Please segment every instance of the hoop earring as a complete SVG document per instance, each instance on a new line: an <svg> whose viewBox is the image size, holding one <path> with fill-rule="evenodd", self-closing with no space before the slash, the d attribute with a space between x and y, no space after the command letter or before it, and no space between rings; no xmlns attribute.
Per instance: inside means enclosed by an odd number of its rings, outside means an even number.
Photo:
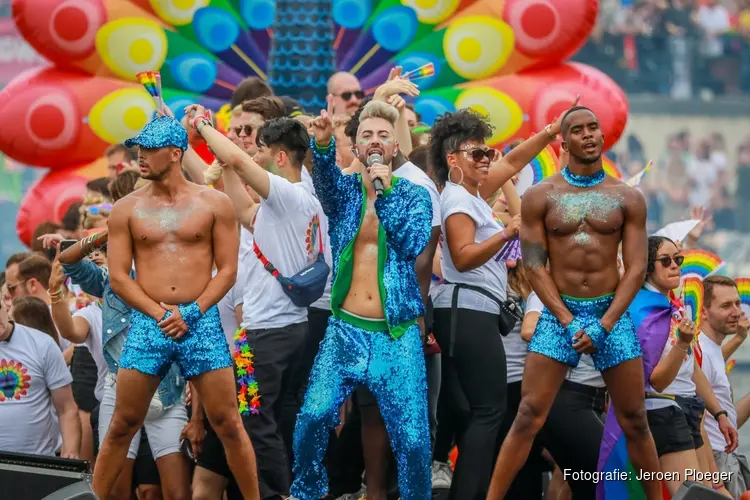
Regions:
<svg viewBox="0 0 750 500"><path fill-rule="evenodd" d="M464 174L462 170L457 166L452 166L454 167L450 167L449 172L448 180L458 185L462 185L463 183L464 178ZM461 178L460 182L457 183L453 182L452 177L452 173L453 169L458 169L461 174Z"/></svg>

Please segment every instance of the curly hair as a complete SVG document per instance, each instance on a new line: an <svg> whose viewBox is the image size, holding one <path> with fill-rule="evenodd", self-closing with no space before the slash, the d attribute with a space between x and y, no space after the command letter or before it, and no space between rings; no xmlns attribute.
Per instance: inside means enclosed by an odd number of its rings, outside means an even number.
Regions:
<svg viewBox="0 0 750 500"><path fill-rule="evenodd" d="M674 241L669 238L662 236L650 236L648 239L648 254L646 278L647 280L655 270L655 264L658 253L658 251L664 243L668 242L672 243L676 245Z"/></svg>
<svg viewBox="0 0 750 500"><path fill-rule="evenodd" d="M486 118L474 110L468 109L463 109L456 112L443 114L436 119L431 129L430 162L435 170L436 175L441 184L445 184L448 180L449 174L449 167L447 162L446 155L459 149L462 144L468 141L484 141L492 136L493 127L488 122Z"/></svg>

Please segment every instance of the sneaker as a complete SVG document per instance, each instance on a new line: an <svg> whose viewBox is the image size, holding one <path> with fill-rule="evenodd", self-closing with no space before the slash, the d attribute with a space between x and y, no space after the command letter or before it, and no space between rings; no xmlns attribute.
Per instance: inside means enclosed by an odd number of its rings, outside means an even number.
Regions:
<svg viewBox="0 0 750 500"><path fill-rule="evenodd" d="M351 493L345 494L337 498L336 500L366 500L366 486L362 485L359 491L355 493Z"/></svg>
<svg viewBox="0 0 750 500"><path fill-rule="evenodd" d="M434 461L432 465L432 489L450 489L452 481L452 472L448 464L440 462Z"/></svg>

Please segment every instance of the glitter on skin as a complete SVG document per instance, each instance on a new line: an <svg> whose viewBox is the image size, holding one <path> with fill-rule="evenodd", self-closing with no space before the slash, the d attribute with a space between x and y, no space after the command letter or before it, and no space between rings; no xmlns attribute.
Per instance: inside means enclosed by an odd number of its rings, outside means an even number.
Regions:
<svg viewBox="0 0 750 500"><path fill-rule="evenodd" d="M142 207L136 206L135 211L135 216L140 219L146 221L147 226L152 228L156 226L165 231L176 231L179 229L181 222L191 214L193 210L192 208L182 209L175 209L171 207L156 208L148 207Z"/></svg>
<svg viewBox="0 0 750 500"><path fill-rule="evenodd" d="M581 232L576 233L572 238L575 243L583 245L591 243L592 239L590 235L587 233L581 231Z"/></svg>
<svg viewBox="0 0 750 500"><path fill-rule="evenodd" d="M571 192L550 194L550 198L558 204L561 209L561 213L564 223L569 224L575 223L580 224L584 223L588 217L602 220L606 219L614 212L622 208L622 199L621 195L606 193L599 191L589 191L591 192L569 193Z"/></svg>

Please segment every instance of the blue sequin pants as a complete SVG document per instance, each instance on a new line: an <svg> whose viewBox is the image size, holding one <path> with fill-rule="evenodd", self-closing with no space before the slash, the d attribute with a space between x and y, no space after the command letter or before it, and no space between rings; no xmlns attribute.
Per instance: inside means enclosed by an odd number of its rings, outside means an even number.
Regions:
<svg viewBox="0 0 750 500"><path fill-rule="evenodd" d="M328 483L327 474L322 462L328 443L330 430L339 424L339 409L355 386L365 385L376 398L387 430L398 467L398 484L402 500L429 500L431 496L431 467L430 430L428 418L426 374L423 348L418 325L412 325L397 341L390 337L387 331L375 332L358 328L343 320L331 317L312 370L304 403L297 420L294 436L295 463L293 469L295 479L290 493L301 500L319 500L327 493Z"/></svg>
<svg viewBox="0 0 750 500"><path fill-rule="evenodd" d="M535 352L574 367L578 365L581 355L574 350L572 337L568 335L560 322L546 307L540 316L533 336L528 348L530 352ZM641 347L630 314L626 311L619 319L612 330L606 335L603 349L595 351L592 356L596 369L602 371L642 355ZM612 302L614 294L593 298L576 298L563 295L561 297L566 306L576 319L583 325L598 322L605 313Z"/></svg>

